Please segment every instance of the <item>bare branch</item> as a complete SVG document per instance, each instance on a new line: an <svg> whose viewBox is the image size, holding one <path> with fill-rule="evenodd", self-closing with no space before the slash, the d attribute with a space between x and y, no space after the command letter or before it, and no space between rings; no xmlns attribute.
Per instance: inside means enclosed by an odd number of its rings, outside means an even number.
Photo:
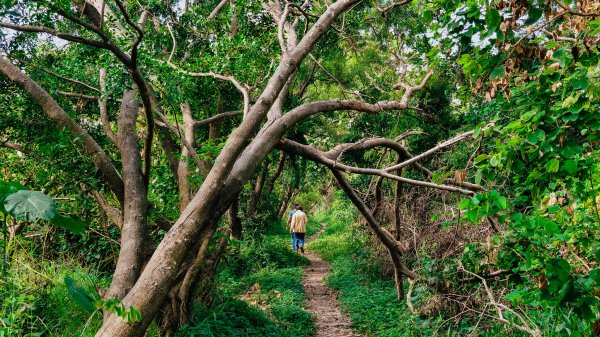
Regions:
<svg viewBox="0 0 600 337"><path fill-rule="evenodd" d="M176 50L177 46L177 41L174 35L172 28L170 24L167 24L167 27L172 39L173 43L172 49L168 59L166 63L170 63Z"/></svg>
<svg viewBox="0 0 600 337"><path fill-rule="evenodd" d="M377 9L381 14L381 15L385 17L390 11L397 7L403 6L408 4L412 1L408 0L406 0L398 1L394 0L393 3L383 8L377 8Z"/></svg>
<svg viewBox="0 0 600 337"><path fill-rule="evenodd" d="M325 153L310 145L304 145L284 138L279 142L278 147L284 151L296 154L308 159L325 165L332 169L352 173L381 176L393 180L408 183L413 185L432 188L465 194L466 195L475 195L473 191L467 190L457 187L417 180L407 178L388 173L385 169L361 168L342 164L328 157Z"/></svg>
<svg viewBox="0 0 600 337"><path fill-rule="evenodd" d="M243 96L243 102L244 106L243 111L243 116L245 117L249 111L250 103L250 98L249 91L247 86L242 84L236 79L232 76L217 74L213 72L190 72L179 68L175 65L173 63L167 62L168 65L174 69L184 74L194 77L210 77L221 80L228 81L234 85Z"/></svg>
<svg viewBox="0 0 600 337"><path fill-rule="evenodd" d="M98 100L101 98L98 96L88 95L79 93L69 92L58 90L57 89L56 93L69 97L71 97L88 100Z"/></svg>
<svg viewBox="0 0 600 337"><path fill-rule="evenodd" d="M403 88L405 91L402 97L401 102L407 105L410 98L412 94L416 91L423 89L423 88L428 80L432 75L433 71L429 70L419 85L415 86L411 86L403 82L400 82L393 86L393 89L396 89Z"/></svg>
<svg viewBox="0 0 600 337"><path fill-rule="evenodd" d="M7 141L9 140L0 140L0 147L3 147L11 149L21 153L28 154L28 151L22 145L12 142Z"/></svg>
<svg viewBox="0 0 600 337"><path fill-rule="evenodd" d="M464 139L469 137L473 134L474 130L473 130L458 135L414 157L406 161L396 165L391 166L385 169L386 172L391 172L402 168L412 163L420 160L431 155L432 154L442 149L452 145ZM481 130L486 130L495 124L491 123L487 125Z"/></svg>
<svg viewBox="0 0 600 337"><path fill-rule="evenodd" d="M91 40L76 36L62 33L48 27L42 26L26 26L18 25L6 22L0 22L0 27L2 27L14 30L23 32L36 33L46 33L64 40L72 42L76 42L85 44L94 47L106 49L107 45L104 41Z"/></svg>
<svg viewBox="0 0 600 337"><path fill-rule="evenodd" d="M198 128L199 127L213 123L227 117L237 116L238 115L242 115L244 111L238 110L234 111L224 112L199 121L195 121L194 123L194 127Z"/></svg>
<svg viewBox="0 0 600 337"><path fill-rule="evenodd" d="M278 30L278 39L283 53L285 54L288 52L288 48L284 37L284 31L288 13L289 13L289 5L287 2L282 13L279 19Z"/></svg>

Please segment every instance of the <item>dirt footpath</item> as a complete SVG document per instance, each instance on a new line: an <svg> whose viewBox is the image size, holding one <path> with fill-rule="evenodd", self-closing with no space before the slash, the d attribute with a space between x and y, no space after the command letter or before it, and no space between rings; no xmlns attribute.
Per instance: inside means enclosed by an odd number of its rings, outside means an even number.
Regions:
<svg viewBox="0 0 600 337"><path fill-rule="evenodd" d="M351 322L349 318L343 315L340 308L337 304L337 295L333 290L325 285L324 279L329 271L329 264L314 253L307 251L305 255L312 263L306 267L303 281L308 311L314 314L315 318L316 332L316 337L357 337L352 330L350 326ZM309 239L315 239L320 235L320 231Z"/></svg>

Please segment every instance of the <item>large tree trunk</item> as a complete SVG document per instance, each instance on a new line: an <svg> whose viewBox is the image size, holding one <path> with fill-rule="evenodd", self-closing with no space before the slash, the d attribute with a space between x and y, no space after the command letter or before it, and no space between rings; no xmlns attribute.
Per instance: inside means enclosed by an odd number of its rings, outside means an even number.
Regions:
<svg viewBox="0 0 600 337"><path fill-rule="evenodd" d="M120 113L118 117L119 132L118 136L123 168L123 179L126 193L124 198L123 223L121 230L121 248L110 288L106 294L106 298L123 298L128 291L132 288L141 273L147 244L146 220L148 207L147 200L147 188L142 177L140 152L136 130L136 126L139 104L135 98L136 92L131 90L124 94Z"/></svg>
<svg viewBox="0 0 600 337"><path fill-rule="evenodd" d="M212 237L217 227L213 226L201 236L197 246L195 255L190 255L184 264L185 268L177 275L177 285L170 290L168 304L164 305L164 309L160 318L160 323L161 329L167 334L173 333L189 321L191 317L193 301L193 293L195 292L203 266L209 257L209 248Z"/></svg>

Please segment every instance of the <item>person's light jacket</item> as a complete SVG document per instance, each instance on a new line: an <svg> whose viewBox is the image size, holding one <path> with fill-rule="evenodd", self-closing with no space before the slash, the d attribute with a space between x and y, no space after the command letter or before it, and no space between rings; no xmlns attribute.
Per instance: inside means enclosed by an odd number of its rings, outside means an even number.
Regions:
<svg viewBox="0 0 600 337"><path fill-rule="evenodd" d="M290 226L290 231L292 232L301 233L305 233L306 231L306 225L308 221L308 219L306 215L303 211L298 210L293 214Z"/></svg>

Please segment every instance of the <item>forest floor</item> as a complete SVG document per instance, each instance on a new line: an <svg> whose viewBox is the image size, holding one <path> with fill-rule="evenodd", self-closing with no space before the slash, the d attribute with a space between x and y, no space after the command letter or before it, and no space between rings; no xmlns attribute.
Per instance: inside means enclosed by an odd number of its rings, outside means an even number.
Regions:
<svg viewBox="0 0 600 337"><path fill-rule="evenodd" d="M342 313L340 308L337 303L337 293L326 285L324 280L329 271L329 264L316 254L307 250L305 256L310 260L311 264L306 267L303 280L306 302L308 305L307 309L315 316L316 337L356 337L351 328L351 322L349 318ZM313 240L319 237L324 228L308 239Z"/></svg>

